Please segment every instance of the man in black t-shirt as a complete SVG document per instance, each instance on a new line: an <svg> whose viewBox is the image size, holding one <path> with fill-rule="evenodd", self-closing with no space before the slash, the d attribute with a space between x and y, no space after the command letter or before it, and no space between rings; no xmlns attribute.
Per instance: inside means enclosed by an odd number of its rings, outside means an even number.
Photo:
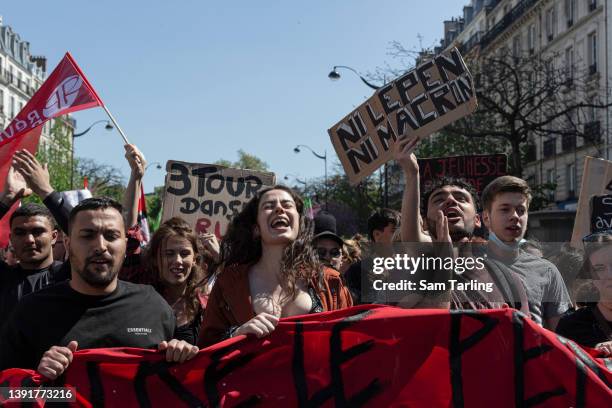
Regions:
<svg viewBox="0 0 612 408"><path fill-rule="evenodd" d="M54 218L56 213L61 220L60 214L64 213L67 220L68 213L59 194L50 187L48 173L34 158L31 167L30 188L21 173L13 167L9 169L3 190L0 194L0 218L4 217L14 203L33 192L41 198L46 206L30 203L20 207L11 215L9 224L11 244L19 263L13 266L0 261L0 326L4 323L17 303L23 296L69 278L70 274L69 269L63 268L61 262L54 262L52 248L57 239L58 232ZM25 157L21 152L17 152L14 158L15 162Z"/></svg>
<svg viewBox="0 0 612 408"><path fill-rule="evenodd" d="M0 338L0 370L11 367L36 368L39 373L51 379L57 378L68 367L77 348L123 347L156 348L165 352L167 361L182 362L195 356L199 349L181 340L172 339L176 324L172 309L151 287L119 281L117 277L126 253L126 233L120 204L108 198L91 198L83 201L72 210L69 221L69 232L66 243L70 258L71 280L42 290L24 297L9 319Z"/></svg>

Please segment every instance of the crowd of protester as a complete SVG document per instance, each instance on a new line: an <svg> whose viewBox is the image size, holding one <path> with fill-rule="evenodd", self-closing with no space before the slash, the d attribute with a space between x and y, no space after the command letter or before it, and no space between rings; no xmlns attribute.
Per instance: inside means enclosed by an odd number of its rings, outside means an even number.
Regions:
<svg viewBox="0 0 612 408"><path fill-rule="evenodd" d="M126 159L132 169L123 204L104 197L87 198L72 208L50 184L48 171L28 151L16 151L0 197L0 217L4 217L14 203L34 193L43 204L23 204L10 215L10 246L3 249L0 264L0 369L19 367L34 369L53 380L69 366L76 349L112 347L157 348L169 361L182 362L194 357L200 348L237 336L269 337L283 317L331 311L368 303L384 303L407 308L449 308L461 311L513 307L540 325L605 355L612 355L612 231L586 236L582 250L565 245L551 257L537 240L525 240L531 192L525 180L506 175L491 182L479 196L465 180L445 177L434 181L425 192L420 189L419 169L414 152L418 141L404 138L395 145L394 157L404 173L405 185L401 210L379 209L367 221L367 235L339 236L334 216L322 210L313 220L307 217L302 198L289 187L278 185L261 189L232 220L221 242L212 234L198 234L182 218L171 218L160 225L146 245L137 220L139 192L145 168L145 158L134 145L126 145ZM484 256L484 265L452 277L462 282L492 282L494 290L420 290L397 299L386 293L372 290L372 259L377 256L392 256L400 250L412 254L422 251L433 256L469 257ZM453 271L419 271L414 277L444 281ZM385 270L383 277L392 280L398 271Z"/></svg>

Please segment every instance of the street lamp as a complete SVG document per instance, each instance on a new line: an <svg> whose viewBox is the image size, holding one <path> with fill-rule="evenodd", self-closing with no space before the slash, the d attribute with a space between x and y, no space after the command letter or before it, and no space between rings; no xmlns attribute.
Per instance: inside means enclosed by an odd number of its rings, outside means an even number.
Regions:
<svg viewBox="0 0 612 408"><path fill-rule="evenodd" d="M332 70L328 75L328 78L333 81L338 81L341 77L340 73L336 72L338 68L349 70L356 74L362 81L365 84L369 87L375 90L376 90L380 87L374 85L369 82L356 70L350 67L341 65L339 66L334 66Z"/></svg>
<svg viewBox="0 0 612 408"><path fill-rule="evenodd" d="M328 194L327 171L327 161L326 152L325 150L323 155L319 154L316 152L310 147L306 145L297 145L294 149L295 154L300 153L300 147L306 148L307 149L311 151L314 156L324 161L324 173L325 195L325 207L327 211L328 201Z"/></svg>
<svg viewBox="0 0 612 408"><path fill-rule="evenodd" d="M362 81L366 85L374 90L378 90L380 86L376 86L367 81L358 71L351 67L345 66L339 65L341 66L334 66L332 70L328 75L328 78L333 81L340 80L341 76L337 71L338 68L346 69L352 72L358 76ZM384 194L381 200L383 202L382 205L384 207L388 207L388 167L386 162L384 165Z"/></svg>
<svg viewBox="0 0 612 408"><path fill-rule="evenodd" d="M307 182L299 179L297 175L293 174L289 174L284 176L284 180L287 180L287 182L290 178L290 176L294 178L296 182L300 183L300 184L304 185L304 190L306 190L307 184Z"/></svg>
<svg viewBox="0 0 612 408"><path fill-rule="evenodd" d="M114 128L110 121L104 120L100 120L91 124L85 131L78 133L72 133L71 154L71 180L70 187L71 185L71 190L74 189L74 139L82 136L89 132L95 125L106 122L105 129L109 131L113 130Z"/></svg>

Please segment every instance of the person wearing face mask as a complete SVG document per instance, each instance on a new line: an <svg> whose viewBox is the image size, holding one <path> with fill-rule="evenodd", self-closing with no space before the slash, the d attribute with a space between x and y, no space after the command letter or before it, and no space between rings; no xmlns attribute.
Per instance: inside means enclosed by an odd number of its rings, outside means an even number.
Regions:
<svg viewBox="0 0 612 408"><path fill-rule="evenodd" d="M221 261L222 267L208 300L198 341L198 345L207 346L236 335L254 335L259 338L272 334L280 319L278 318L340 309L352 306L352 300L348 291L343 285L339 273L331 268L322 266L312 245L313 235L313 222L306 217L302 199L288 187L278 185L260 190L231 221L221 247Z"/></svg>
<svg viewBox="0 0 612 408"><path fill-rule="evenodd" d="M336 220L334 216L326 212L320 212L314 219L315 227L313 243L320 261L326 266L334 268L337 272L341 270L343 259L342 249L344 242L336 233Z"/></svg>
<svg viewBox="0 0 612 408"><path fill-rule="evenodd" d="M518 274L525 285L528 297L529 309L532 319L547 329L554 330L560 318L571 306L571 301L562 277L555 265L548 261L520 249L520 245L525 235L528 221L528 210L531 199L531 191L526 181L513 176L502 176L494 180L486 186L482 193L483 213L483 220L489 231L489 241L487 247L487 253L489 261L503 270L512 271Z"/></svg>
<svg viewBox="0 0 612 408"><path fill-rule="evenodd" d="M428 189L421 194L419 165L414 152L419 140L415 138L405 137L398 141L394 147L394 158L403 170L405 182L405 187L403 192L400 230L402 242L427 244L439 249L448 243L453 244L453 256L460 256L464 258L482 257L484 240L475 236L475 230L481 226L481 220L477 210L477 196L473 187L464 180L451 177L435 177ZM482 283L492 283L492 291L470 290L453 290L450 294L450 309L463 310L500 308L506 305L528 313L526 290L518 275L511 271L501 269L489 263L484 259L484 268L473 268L460 273L454 273L451 278L465 282L476 281ZM412 307L420 307L418 303Z"/></svg>
<svg viewBox="0 0 612 408"><path fill-rule="evenodd" d="M192 344L196 343L202 320L208 294L207 283L213 278L212 269L202 268L202 259L205 255L204 249L189 224L181 218L175 217L162 223L151 239L147 253L147 264L153 280L153 285L172 308L177 320L176 336Z"/></svg>
<svg viewBox="0 0 612 408"><path fill-rule="evenodd" d="M585 249L585 262L579 278L589 279L594 291L588 299L577 299L586 303L586 307L581 308L565 315L561 319L556 329L557 333L574 341L581 345L597 349L607 357L612 356L612 231L609 230L587 236L583 241Z"/></svg>

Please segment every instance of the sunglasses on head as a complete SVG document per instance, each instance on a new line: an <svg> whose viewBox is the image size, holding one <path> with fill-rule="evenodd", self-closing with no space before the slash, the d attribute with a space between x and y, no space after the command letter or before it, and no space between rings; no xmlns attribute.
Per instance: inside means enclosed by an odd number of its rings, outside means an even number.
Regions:
<svg viewBox="0 0 612 408"><path fill-rule="evenodd" d="M612 230L605 230L607 231L603 231L592 233L586 236L582 239L583 243L599 243L604 236L612 236Z"/></svg>
<svg viewBox="0 0 612 408"><path fill-rule="evenodd" d="M320 258L325 258L328 253L330 257L333 258L337 257L341 255L341 250L338 248L332 248L328 250L329 249L321 247L316 249L317 253Z"/></svg>

